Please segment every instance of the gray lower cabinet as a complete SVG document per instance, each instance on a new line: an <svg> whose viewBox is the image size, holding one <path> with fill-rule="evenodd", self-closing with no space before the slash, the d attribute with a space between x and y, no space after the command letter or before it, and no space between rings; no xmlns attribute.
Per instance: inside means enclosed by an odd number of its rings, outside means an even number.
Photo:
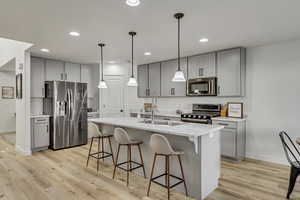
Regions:
<svg viewBox="0 0 300 200"><path fill-rule="evenodd" d="M217 52L217 69L218 89L218 96L244 96L245 90L245 82L246 50L243 48L237 48L233 49L225 50Z"/></svg>
<svg viewBox="0 0 300 200"><path fill-rule="evenodd" d="M246 138L246 121L233 121L227 120L229 121L219 120L214 120L213 118L213 124L220 125L224 126L225 128L221 130L221 154L223 157L230 158L236 160L244 160L245 158Z"/></svg>
<svg viewBox="0 0 300 200"><path fill-rule="evenodd" d="M137 80L138 78L138 97L148 97L149 95L148 88L149 82L149 78L148 65L140 65L142 66L138 66L137 71L138 75Z"/></svg>
<svg viewBox="0 0 300 200"><path fill-rule="evenodd" d="M69 63L65 63L65 72L64 76L65 81L74 82L80 82L80 77L81 79L80 75L81 71L80 64Z"/></svg>
<svg viewBox="0 0 300 200"><path fill-rule="evenodd" d="M45 149L48 149L50 143L49 142L50 138L49 131L50 133L49 126L49 117L40 117L38 118L32 118L31 121L32 142L32 151L37 151Z"/></svg>
<svg viewBox="0 0 300 200"><path fill-rule="evenodd" d="M64 69L64 62L52 60L46 60L45 63L46 63L45 68L46 81L50 81L57 80L55 81L65 80Z"/></svg>
<svg viewBox="0 0 300 200"><path fill-rule="evenodd" d="M216 75L216 53L214 52L212 53L203 54L189 57L188 58L188 78L191 79L205 77L215 77Z"/></svg>
<svg viewBox="0 0 300 200"><path fill-rule="evenodd" d="M186 96L186 82L173 82L172 80L176 71L177 71L178 67L178 63L177 59L172 60L166 61L161 63L161 96L168 97L174 96L175 97ZM182 57L181 62L181 69L184 73L186 80L187 78L187 59Z"/></svg>
<svg viewBox="0 0 300 200"><path fill-rule="evenodd" d="M44 59L33 57L31 57L31 97L34 98L43 98L44 96L44 90L45 72L45 63Z"/></svg>

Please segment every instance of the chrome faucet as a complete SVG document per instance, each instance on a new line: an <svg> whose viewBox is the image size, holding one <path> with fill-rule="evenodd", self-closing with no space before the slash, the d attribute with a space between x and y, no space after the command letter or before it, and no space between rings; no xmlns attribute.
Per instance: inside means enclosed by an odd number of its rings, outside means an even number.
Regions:
<svg viewBox="0 0 300 200"><path fill-rule="evenodd" d="M151 115L152 113L151 118L153 124L155 120L155 112L157 109L157 99L156 98L152 98L152 104Z"/></svg>

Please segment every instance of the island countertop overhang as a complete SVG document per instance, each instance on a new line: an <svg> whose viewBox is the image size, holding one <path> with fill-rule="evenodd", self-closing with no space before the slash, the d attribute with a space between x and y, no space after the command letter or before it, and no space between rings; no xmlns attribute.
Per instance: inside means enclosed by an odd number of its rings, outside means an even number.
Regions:
<svg viewBox="0 0 300 200"><path fill-rule="evenodd" d="M122 118L96 118L88 120L95 123L104 124L118 126L129 128L139 129L158 133L170 134L179 136L192 137L198 137L204 135L205 135L219 131L225 127L218 125L211 125L195 123L188 123L184 122L183 124L179 125L173 126L154 124L142 123L142 119L126 117Z"/></svg>
<svg viewBox="0 0 300 200"><path fill-rule="evenodd" d="M185 122L181 125L173 126L154 124L141 123L142 119L137 118L123 117L121 118L99 118L89 119L89 121L99 124L103 124L107 125L118 126L126 128L138 129L141 130L157 133L167 134L179 136L188 137L189 140L194 143L195 149L195 151L198 155L198 138L205 135L211 134L212 137L214 133L219 132L221 132L219 131L225 127L218 125L211 125L195 123L187 123Z"/></svg>

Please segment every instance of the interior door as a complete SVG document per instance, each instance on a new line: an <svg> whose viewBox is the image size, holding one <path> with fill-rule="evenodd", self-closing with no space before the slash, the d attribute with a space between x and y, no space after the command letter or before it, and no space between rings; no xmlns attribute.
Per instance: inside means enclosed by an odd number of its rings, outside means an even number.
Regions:
<svg viewBox="0 0 300 200"><path fill-rule="evenodd" d="M100 90L101 98L101 103L100 101L101 107L101 113L102 117L124 117L124 80L122 76L105 76L104 78L106 82L108 88L106 89L102 89Z"/></svg>

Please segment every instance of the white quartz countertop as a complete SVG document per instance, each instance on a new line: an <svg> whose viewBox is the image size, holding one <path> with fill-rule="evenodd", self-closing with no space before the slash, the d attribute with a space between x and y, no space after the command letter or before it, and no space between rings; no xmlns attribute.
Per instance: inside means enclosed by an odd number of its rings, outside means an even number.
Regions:
<svg viewBox="0 0 300 200"><path fill-rule="evenodd" d="M185 136L191 138L193 138L208 134L213 133L220 130L224 128L223 126L215 125L210 125L195 123L191 123L181 122L182 124L174 126L165 125L151 124L142 123L143 119L135 118L128 118L124 117L126 118L103 118L89 119L89 121L91 121L95 123L104 124L123 127L130 128L145 130L147 131L159 133L169 134L181 136Z"/></svg>
<svg viewBox="0 0 300 200"><path fill-rule="evenodd" d="M215 117L211 119L214 120L223 121L238 122L242 122L246 120L245 118L239 119L241 118L237 118L223 117Z"/></svg>
<svg viewBox="0 0 300 200"><path fill-rule="evenodd" d="M48 118L51 116L49 115L32 115L29 117L34 118Z"/></svg>

